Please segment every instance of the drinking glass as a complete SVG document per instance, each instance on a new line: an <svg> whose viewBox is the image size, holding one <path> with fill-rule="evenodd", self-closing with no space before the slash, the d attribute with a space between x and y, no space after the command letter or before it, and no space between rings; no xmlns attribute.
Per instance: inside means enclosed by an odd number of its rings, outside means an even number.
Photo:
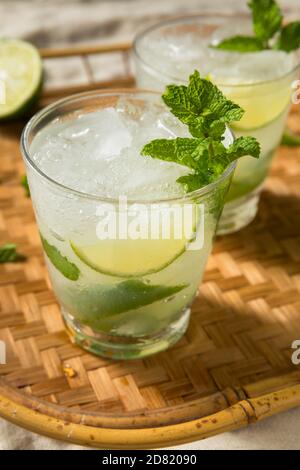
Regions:
<svg viewBox="0 0 300 470"><path fill-rule="evenodd" d="M119 109L120 100L128 104L122 107L122 119L135 120L136 126L143 126L143 131L147 136L147 124L141 118L150 106L159 107L157 116L168 112L164 104L157 104L158 97L157 93L134 90L93 92L76 95L52 104L34 116L24 129L21 144L32 200L53 290L60 305L62 316L74 342L95 354L116 359L135 359L164 350L177 341L184 333L188 325L191 306L203 274L207 259L211 251L217 224L236 164L231 164L218 180L196 191L176 197L157 197L150 200L142 192L137 198L124 201L122 184L116 187L119 198L98 196L92 189L92 172L90 188L81 189L61 182L62 172L74 172L74 165L78 166L78 184L88 166L96 163L88 159L90 150L88 137L80 146L76 142L89 132L83 123L98 111ZM153 224L155 230L143 237L128 234L127 230L137 216L147 227ZM119 230L104 237L99 219L105 213L110 221L114 220L127 233L122 235ZM66 151L68 145L72 145L69 158L63 160L57 174L52 169L61 153ZM113 132L109 135L96 135L102 141L106 138L105 145L117 145L119 137ZM233 141L233 135L227 130L227 141L229 146ZM65 137L63 141L57 140L61 134ZM76 119L76 134L72 130Z"/></svg>
<svg viewBox="0 0 300 470"><path fill-rule="evenodd" d="M241 54L205 47L217 40L239 34L252 35L252 23L244 16L206 15L196 15L162 22L142 32L136 37L133 48L136 69L137 85L144 88L163 91L167 84L187 84L188 76L196 69L204 76L211 78L227 97L238 103L246 111L242 120L231 125L233 131L236 137L249 135L257 138L261 145L261 155L258 160L248 156L239 159L218 228L218 234L225 234L239 230L251 222L256 215L261 192L273 158L281 140L291 102L292 85L299 71L300 59L299 50L289 54L277 51L260 53L242 54L245 60L242 67L238 64ZM280 62L276 58L287 60L288 68L280 70ZM262 73L257 75L257 59Z"/></svg>

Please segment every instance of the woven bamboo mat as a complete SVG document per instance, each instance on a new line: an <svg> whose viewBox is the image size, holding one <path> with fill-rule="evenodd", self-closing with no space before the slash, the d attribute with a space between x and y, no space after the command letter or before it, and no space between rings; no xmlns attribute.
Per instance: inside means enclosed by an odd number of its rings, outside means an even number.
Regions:
<svg viewBox="0 0 300 470"><path fill-rule="evenodd" d="M238 233L217 239L214 250L207 267L205 277L193 306L190 326L183 339L168 351L139 361L115 362L91 355L71 343L67 335L47 276L30 199L26 198L19 180L24 171L19 148L22 123L2 126L0 130L1 157L0 162L0 244L10 241L17 243L21 252L27 255L26 262L0 265L0 339L7 344L7 365L0 365L0 415L31 430L77 443L109 448L141 448L167 446L203 438L243 426L300 404L300 367L292 364L292 342L300 337L300 148L281 148L274 162L263 193L258 216L252 224ZM300 132L299 111L295 108L290 117L291 126Z"/></svg>

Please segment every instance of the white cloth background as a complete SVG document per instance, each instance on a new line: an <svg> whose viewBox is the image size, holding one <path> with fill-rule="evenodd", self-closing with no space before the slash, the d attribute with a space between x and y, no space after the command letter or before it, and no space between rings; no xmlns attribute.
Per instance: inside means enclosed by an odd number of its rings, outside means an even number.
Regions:
<svg viewBox="0 0 300 470"><path fill-rule="evenodd" d="M183 13L206 11L246 10L246 0L167 0L90 0L86 2L82 0L0 0L1 36L20 37L31 41L41 47L79 43L106 42L125 40L131 40L137 31L165 16ZM194 450L233 449L238 450L253 449L300 449L300 408L272 418L247 428L183 446L177 448ZM59 442L33 434L0 419L0 450L31 449L50 449L54 450L67 449L81 449L80 447ZM50 72L55 84L60 85L66 78L64 74L75 76L78 82L81 78L76 62L71 60L68 68L61 68L58 62ZM280 0L282 6L294 8L300 18L299 0Z"/></svg>

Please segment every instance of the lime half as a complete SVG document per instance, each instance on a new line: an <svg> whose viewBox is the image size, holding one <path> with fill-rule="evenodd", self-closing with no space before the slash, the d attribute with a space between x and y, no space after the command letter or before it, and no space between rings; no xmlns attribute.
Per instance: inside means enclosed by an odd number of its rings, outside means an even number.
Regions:
<svg viewBox="0 0 300 470"><path fill-rule="evenodd" d="M0 119L3 120L18 117L25 114L38 97L42 81L42 64L40 56L37 49L29 43L20 40L10 39L0 39L0 85L2 90L0 108Z"/></svg>

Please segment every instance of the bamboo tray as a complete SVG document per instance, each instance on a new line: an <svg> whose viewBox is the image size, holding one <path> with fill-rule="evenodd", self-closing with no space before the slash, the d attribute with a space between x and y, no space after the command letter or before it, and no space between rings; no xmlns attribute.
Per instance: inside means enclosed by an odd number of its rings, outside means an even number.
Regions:
<svg viewBox="0 0 300 470"><path fill-rule="evenodd" d="M238 233L218 239L206 270L205 278L194 304L190 326L184 338L169 351L142 360L130 362L114 362L91 355L71 343L64 328L57 304L48 282L30 199L26 198L19 178L24 172L18 144L22 123L1 126L0 193L0 244L13 240L28 257L24 263L0 264L0 338L7 344L7 365L0 365L0 416L38 433L71 442L101 448L135 449L165 447L201 439L245 426L280 412L300 405L300 368L291 363L292 342L300 337L300 149L281 148L265 186L257 218L251 225ZM85 60L89 53L106 52L107 48L41 51L45 58L78 54ZM132 85L133 81L127 70L123 77L108 83L89 82L89 88ZM46 91L41 100L41 106L58 97L81 89L74 87ZM299 112L295 108L290 117L291 126L300 131ZM128 45L118 45L109 48L127 55Z"/></svg>

